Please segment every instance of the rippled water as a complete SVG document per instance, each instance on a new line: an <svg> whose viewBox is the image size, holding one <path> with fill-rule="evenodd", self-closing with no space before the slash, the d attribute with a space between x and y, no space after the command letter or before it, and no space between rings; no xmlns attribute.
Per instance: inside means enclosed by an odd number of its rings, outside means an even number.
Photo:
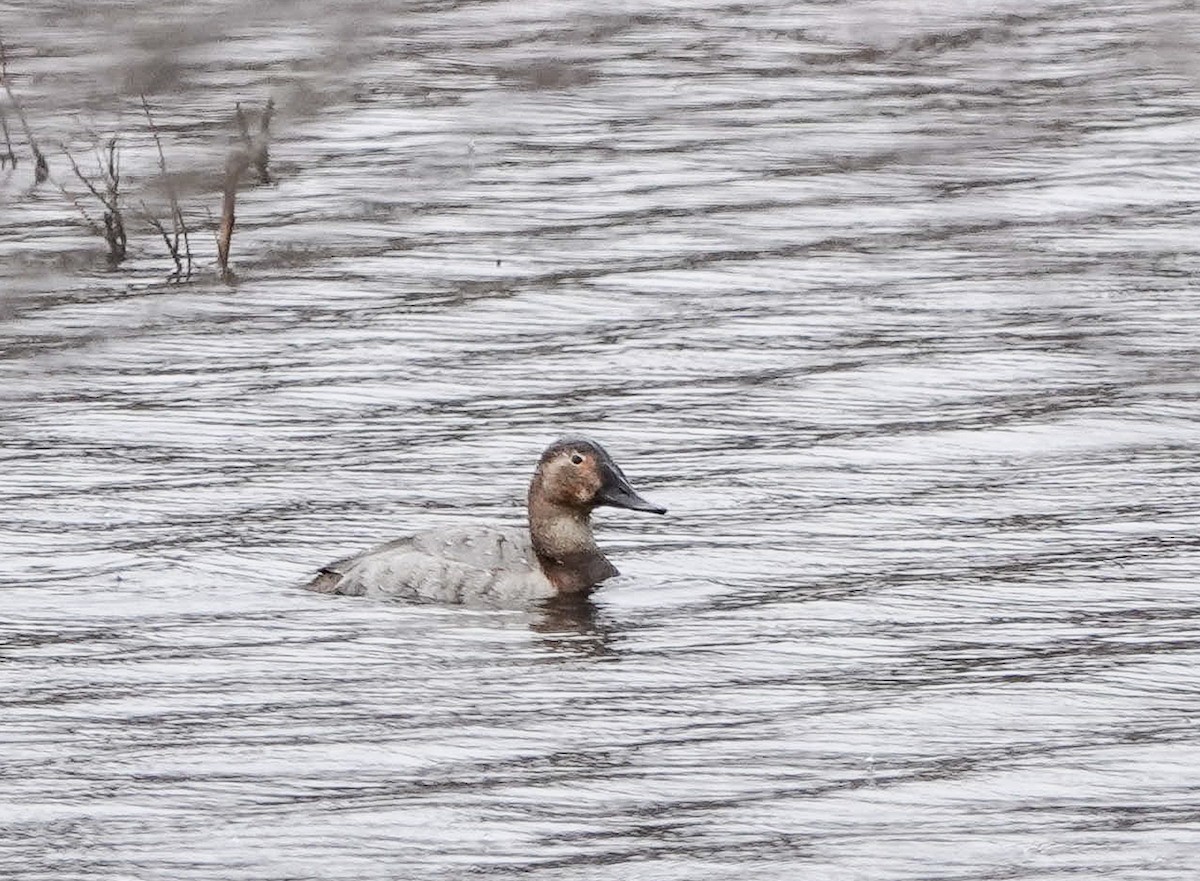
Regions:
<svg viewBox="0 0 1200 881"><path fill-rule="evenodd" d="M453 2L341 4L85 3L0 3L11 79L61 183L76 190L56 144L119 128L131 199L154 198L155 159L136 97L148 93L193 223L207 225L235 104L277 100L272 185L247 185L240 198L233 288L216 280L209 233L193 233L202 266L190 284L168 284L169 261L142 223L117 271L52 184L33 189L30 163L0 173L0 587L0 859L7 877L26 879L724 879L1170 879L1195 877L1200 851L1200 492L1196 201L1200 193L1200 30L1190 2L934 2L586 4ZM466 611L310 595L296 587L317 565L389 535L478 517L519 523L524 486L540 447L566 430L595 434L668 517L602 514L601 541L624 571L582 615Z"/></svg>

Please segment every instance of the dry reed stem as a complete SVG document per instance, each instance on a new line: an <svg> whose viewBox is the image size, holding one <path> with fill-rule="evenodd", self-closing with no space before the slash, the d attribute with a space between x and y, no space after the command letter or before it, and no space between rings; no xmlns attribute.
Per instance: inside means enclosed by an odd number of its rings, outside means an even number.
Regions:
<svg viewBox="0 0 1200 881"><path fill-rule="evenodd" d="M222 279L227 283L233 283L234 275L229 265L229 258L232 236L236 218L236 197L238 185L241 176L250 164L250 156L243 150L234 150L226 160L220 228L217 235L218 264L221 270Z"/></svg>
<svg viewBox="0 0 1200 881"><path fill-rule="evenodd" d="M220 225L217 232L218 264L225 283L232 283L235 277L229 263L232 236L236 220L236 196L241 177L251 165L255 166L260 182L269 184L269 126L274 113L274 99L269 99L259 120L259 133L256 137L251 136L248 122L239 102L235 108L235 120L243 145L231 151L226 161Z"/></svg>

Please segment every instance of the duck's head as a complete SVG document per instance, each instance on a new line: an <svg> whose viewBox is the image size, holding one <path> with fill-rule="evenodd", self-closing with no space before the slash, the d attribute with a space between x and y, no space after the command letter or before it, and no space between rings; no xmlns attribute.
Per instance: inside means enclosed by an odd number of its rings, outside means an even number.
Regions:
<svg viewBox="0 0 1200 881"><path fill-rule="evenodd" d="M530 503L541 502L578 510L586 513L598 506L605 505L660 514L666 513L666 508L650 503L635 491L619 467L599 444L583 438L564 438L550 445L541 456L530 489Z"/></svg>

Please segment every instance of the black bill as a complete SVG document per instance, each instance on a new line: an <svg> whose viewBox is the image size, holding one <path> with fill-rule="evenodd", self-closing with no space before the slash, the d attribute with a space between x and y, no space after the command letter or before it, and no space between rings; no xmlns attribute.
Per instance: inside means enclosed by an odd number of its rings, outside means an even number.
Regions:
<svg viewBox="0 0 1200 881"><path fill-rule="evenodd" d="M611 460L600 463L603 485L596 497L597 504L661 514L666 513L666 508L653 504L642 497L635 491L619 468Z"/></svg>

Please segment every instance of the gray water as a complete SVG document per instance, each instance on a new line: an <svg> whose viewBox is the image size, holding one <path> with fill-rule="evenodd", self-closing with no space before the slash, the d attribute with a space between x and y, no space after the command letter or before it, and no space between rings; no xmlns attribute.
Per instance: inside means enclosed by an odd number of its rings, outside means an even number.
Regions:
<svg viewBox="0 0 1200 881"><path fill-rule="evenodd" d="M0 173L0 868L12 879L652 879L1191 879L1200 865L1200 472L1196 202L1200 194L1200 22L1190 2L874 2L613 4L525 2L83 4L0 3L11 81L50 160L53 181L33 188L30 162ZM541 446L567 431L595 435L667 517L600 512L599 540L624 572L573 614L415 607L308 594L297 587L321 562L410 530L485 519L519 524L524 487ZM114 271L56 182L79 194L57 144L86 157L87 131L121 133L129 199L156 209L156 159L137 96L150 100L191 221L199 264L191 281L173 284L161 241L131 221L131 258ZM246 182L239 200L232 287L216 278L210 230L236 101L252 113L274 97L272 184Z"/></svg>

